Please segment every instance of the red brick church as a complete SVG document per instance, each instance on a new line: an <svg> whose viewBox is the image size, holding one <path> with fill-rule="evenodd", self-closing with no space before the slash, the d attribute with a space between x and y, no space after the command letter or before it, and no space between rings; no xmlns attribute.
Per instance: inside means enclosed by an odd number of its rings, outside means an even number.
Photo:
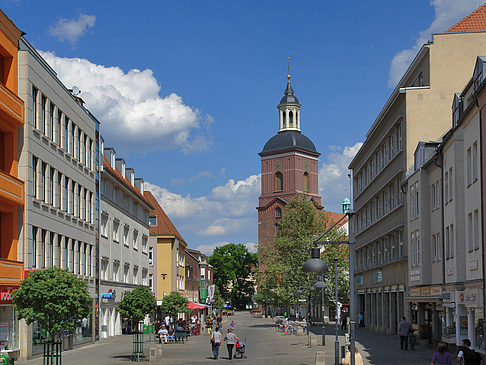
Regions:
<svg viewBox="0 0 486 365"><path fill-rule="evenodd" d="M301 133L300 110L301 106L291 86L289 74L288 77L287 87L278 106L279 114L279 128L278 133L269 139L260 153L261 159L261 194L259 198L258 213L258 245L261 246L273 243L277 228L277 223L281 216L286 203L295 195L299 193L304 194L314 201L318 209L322 209L321 198L318 193L318 157L320 156L311 140ZM341 218L342 214L328 212L330 221L336 221Z"/></svg>

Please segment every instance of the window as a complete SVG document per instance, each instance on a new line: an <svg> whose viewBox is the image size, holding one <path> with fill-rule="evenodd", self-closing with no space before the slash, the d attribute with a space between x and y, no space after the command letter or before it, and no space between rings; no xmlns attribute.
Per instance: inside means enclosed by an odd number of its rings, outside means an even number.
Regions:
<svg viewBox="0 0 486 365"><path fill-rule="evenodd" d="M149 218L149 226L157 226L157 216L155 215L150 215Z"/></svg>
<svg viewBox="0 0 486 365"><path fill-rule="evenodd" d="M309 175L306 171L306 173L304 173L303 180L304 191L307 192L309 192Z"/></svg>
<svg viewBox="0 0 486 365"><path fill-rule="evenodd" d="M472 183L472 171L471 167L472 161L472 155L471 148L468 148L467 151L467 157L466 170L467 182L467 186L471 185Z"/></svg>
<svg viewBox="0 0 486 365"><path fill-rule="evenodd" d="M37 117L38 111L37 104L38 94L38 90L37 88L33 86L32 89L32 118L32 125L37 129L39 129L38 120L38 115Z"/></svg>
<svg viewBox="0 0 486 365"><path fill-rule="evenodd" d="M130 282L129 281L129 264L125 264L124 266L123 275L123 281L126 283Z"/></svg>
<svg viewBox="0 0 486 365"><path fill-rule="evenodd" d="M477 181L478 177L478 146L477 142L474 142L473 146L472 159L472 181L473 183Z"/></svg>
<svg viewBox="0 0 486 365"><path fill-rule="evenodd" d="M154 290L153 285L153 274L149 274L149 278L148 283L149 287L152 292L154 291L153 288Z"/></svg>
<svg viewBox="0 0 486 365"><path fill-rule="evenodd" d="M449 201L452 201L453 197L453 181L452 166L449 170Z"/></svg>
<svg viewBox="0 0 486 365"><path fill-rule="evenodd" d="M136 250L138 250L138 232L137 230L133 230L133 248Z"/></svg>
<svg viewBox="0 0 486 365"><path fill-rule="evenodd" d="M114 261L113 266L113 281L118 281L119 279L119 263L118 261Z"/></svg>
<svg viewBox="0 0 486 365"><path fill-rule="evenodd" d="M48 131L47 121L46 114L46 110L47 98L43 95L42 94L41 101L41 123L42 133L43 131L44 135L47 135Z"/></svg>
<svg viewBox="0 0 486 365"><path fill-rule="evenodd" d="M283 176L281 172L277 172L275 175L275 191L283 191Z"/></svg>
<svg viewBox="0 0 486 365"><path fill-rule="evenodd" d="M474 247L473 244L473 214L471 213L469 214L468 215L468 248L470 252L472 251Z"/></svg>
<svg viewBox="0 0 486 365"><path fill-rule="evenodd" d="M146 253L147 251L147 236L143 235L142 238L142 252Z"/></svg>
<svg viewBox="0 0 486 365"><path fill-rule="evenodd" d="M49 248L49 267L53 267L54 265L54 251L55 233L53 232L50 233Z"/></svg>
<svg viewBox="0 0 486 365"><path fill-rule="evenodd" d="M37 240L38 228L33 226L32 229L32 268L36 268L37 262Z"/></svg>
<svg viewBox="0 0 486 365"><path fill-rule="evenodd" d="M62 134L61 127L62 123L62 112L58 109L57 115L56 128L56 143L60 146L61 146Z"/></svg>
<svg viewBox="0 0 486 365"><path fill-rule="evenodd" d="M134 284L138 284L138 267L135 266L133 269L132 283Z"/></svg>
<svg viewBox="0 0 486 365"><path fill-rule="evenodd" d="M55 260L55 264L57 267L61 267L61 254L62 240L62 236L58 234L58 238L56 248Z"/></svg>
<svg viewBox="0 0 486 365"><path fill-rule="evenodd" d="M142 285L147 285L147 271L145 268L142 272ZM181 287L182 289L182 286Z"/></svg>
<svg viewBox="0 0 486 365"><path fill-rule="evenodd" d="M32 169L33 173L32 180L32 194L35 199L39 199L37 186L38 182L37 178L38 170L38 158L37 158L34 156L33 155L32 164L33 164Z"/></svg>
<svg viewBox="0 0 486 365"><path fill-rule="evenodd" d="M54 104L53 104L49 102L50 106L49 111L49 138L51 138L51 140L54 140Z"/></svg>
<svg viewBox="0 0 486 365"><path fill-rule="evenodd" d="M446 259L450 259L451 257L450 237L450 227L446 227L445 234L445 241L446 255Z"/></svg>
<svg viewBox="0 0 486 365"><path fill-rule="evenodd" d="M150 266L154 265L153 264L153 247L149 247L148 254L148 261Z"/></svg>
<svg viewBox="0 0 486 365"><path fill-rule="evenodd" d="M113 222L113 239L115 242L119 242L119 221L115 220Z"/></svg>
<svg viewBox="0 0 486 365"><path fill-rule="evenodd" d="M403 245L404 247L403 240L403 232L404 231L400 230L398 232L398 253L399 257L403 257L404 253L404 252Z"/></svg>
<svg viewBox="0 0 486 365"><path fill-rule="evenodd" d="M52 205L53 205L54 187L54 169L50 167L50 171L49 188L48 203Z"/></svg>
<svg viewBox="0 0 486 365"><path fill-rule="evenodd" d="M280 207L276 207L275 210L275 218L281 218L282 216L282 211Z"/></svg>
<svg viewBox="0 0 486 365"><path fill-rule="evenodd" d="M474 213L473 221L474 237L474 248L475 250L479 249L479 243L480 239L479 236L479 217L478 210L475 210Z"/></svg>
<svg viewBox="0 0 486 365"><path fill-rule="evenodd" d="M397 138L397 148L399 152L402 148L402 130L400 122L397 126L396 132Z"/></svg>
<svg viewBox="0 0 486 365"><path fill-rule="evenodd" d="M420 87L424 86L424 77L423 72L420 72L418 76L418 86Z"/></svg>
<svg viewBox="0 0 486 365"><path fill-rule="evenodd" d="M41 238L39 250L39 256L40 260L38 268L44 268L45 266L45 255L46 251L45 249L46 247L47 231L43 229L41 229Z"/></svg>
<svg viewBox="0 0 486 365"><path fill-rule="evenodd" d="M125 246L129 246L129 236L128 238L129 232L129 226L125 225L124 228L123 239L123 243Z"/></svg>
<svg viewBox="0 0 486 365"><path fill-rule="evenodd" d="M107 276L108 264L108 260L104 259L102 259L101 262L101 279L104 280L108 280Z"/></svg>
<svg viewBox="0 0 486 365"><path fill-rule="evenodd" d="M104 214L102 214L101 217L101 235L105 237L107 237L107 229L108 215Z"/></svg>
<svg viewBox="0 0 486 365"><path fill-rule="evenodd" d="M449 176L448 178L449 173L447 172L445 172L444 177L444 193L445 203L447 204L449 200Z"/></svg>

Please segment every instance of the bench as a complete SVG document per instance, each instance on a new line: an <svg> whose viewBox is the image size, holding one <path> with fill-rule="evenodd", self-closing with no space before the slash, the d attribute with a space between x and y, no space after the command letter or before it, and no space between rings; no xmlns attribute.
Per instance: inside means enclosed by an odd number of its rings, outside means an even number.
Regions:
<svg viewBox="0 0 486 365"><path fill-rule="evenodd" d="M184 331L175 331L174 333L175 341L181 341L183 344L187 337L187 333Z"/></svg>

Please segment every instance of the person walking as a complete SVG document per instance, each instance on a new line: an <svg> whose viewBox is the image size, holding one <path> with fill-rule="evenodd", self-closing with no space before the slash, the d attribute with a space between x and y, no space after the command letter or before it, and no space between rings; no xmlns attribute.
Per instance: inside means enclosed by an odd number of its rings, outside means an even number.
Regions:
<svg viewBox="0 0 486 365"><path fill-rule="evenodd" d="M346 353L345 358L342 359L341 364L346 365L350 365L351 363L351 345L348 345L348 349ZM355 365L363 365L363 361L362 357L357 348L356 346L355 349Z"/></svg>
<svg viewBox="0 0 486 365"><path fill-rule="evenodd" d="M219 353L220 344L221 344L222 335L219 327L216 327L215 331L211 333L211 337L210 341L212 346L213 357L215 360L218 359Z"/></svg>
<svg viewBox="0 0 486 365"><path fill-rule="evenodd" d="M462 345L458 354L457 357L456 361L459 362L463 361L463 365L480 365L481 363L481 355L477 352L471 347L471 342L469 339L466 339L462 340Z"/></svg>
<svg viewBox="0 0 486 365"><path fill-rule="evenodd" d="M364 326L364 317L362 312L361 311L358 315L358 328L363 328Z"/></svg>
<svg viewBox="0 0 486 365"><path fill-rule="evenodd" d="M434 353L431 365L452 365L452 358L450 354L446 349L446 344L443 342L439 342L438 346L437 347L437 351Z"/></svg>
<svg viewBox="0 0 486 365"><path fill-rule="evenodd" d="M401 350L403 350L407 351L408 349L408 337L410 332L411 326L411 324L406 320L405 316L402 316L399 324L397 333L400 337L400 344Z"/></svg>
<svg viewBox="0 0 486 365"><path fill-rule="evenodd" d="M237 336L233 333L231 328L228 328L227 333L224 339L226 343L228 352L228 359L231 360L232 360L233 355L232 353L235 345L239 340Z"/></svg>

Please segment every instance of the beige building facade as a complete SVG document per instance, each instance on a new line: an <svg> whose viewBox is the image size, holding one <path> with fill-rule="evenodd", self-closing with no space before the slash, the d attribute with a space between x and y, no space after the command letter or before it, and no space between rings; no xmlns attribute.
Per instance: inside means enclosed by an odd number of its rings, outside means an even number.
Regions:
<svg viewBox="0 0 486 365"><path fill-rule="evenodd" d="M451 101L456 90L462 90L469 80L477 55L486 52L486 32L475 32L438 33L433 36L433 41L423 46L393 92L368 132L363 145L349 166L353 173L353 205L356 212L355 221L356 242L354 246L355 262L355 289L357 313L363 312L367 327L378 332L395 334L400 315L411 315L411 302L406 301L409 291L409 235L407 210L410 206L402 184L413 171L415 150L419 141L435 140L444 134L451 127Z"/></svg>

